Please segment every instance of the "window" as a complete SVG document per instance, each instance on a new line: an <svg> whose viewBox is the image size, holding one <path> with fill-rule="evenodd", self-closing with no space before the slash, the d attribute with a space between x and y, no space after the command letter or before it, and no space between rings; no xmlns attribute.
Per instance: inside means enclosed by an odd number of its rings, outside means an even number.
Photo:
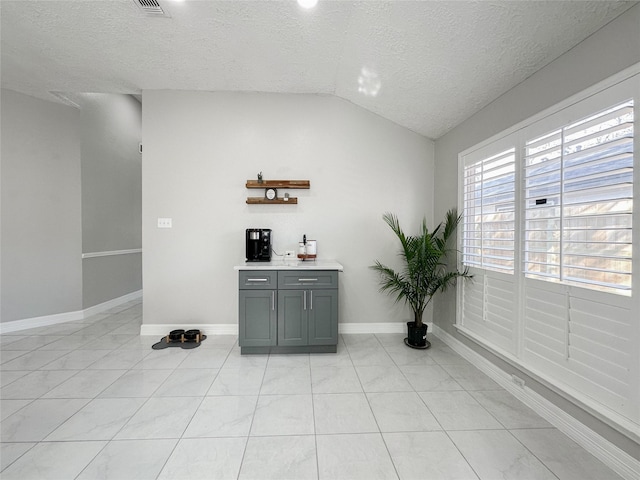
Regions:
<svg viewBox="0 0 640 480"><path fill-rule="evenodd" d="M527 277L629 295L631 291L632 262L633 161L634 103L630 100L525 141L522 146L524 160L516 162L516 148L512 147L491 155L471 154L464 157L462 250L464 266L514 274L516 253L516 163L522 164L523 185L521 202L524 218L522 260L522 269Z"/></svg>
<svg viewBox="0 0 640 480"><path fill-rule="evenodd" d="M459 207L463 214L461 241L462 261L474 275L473 282L462 282L458 289L457 330L599 413L602 417L640 436L640 364L638 358L640 296L632 277L640 271L638 223L640 216L636 199L640 196L640 157L633 140L640 138L634 126L634 108L640 97L640 64L631 75L608 80L517 126L459 155L459 165L461 170Z"/></svg>
<svg viewBox="0 0 640 480"><path fill-rule="evenodd" d="M633 101L629 101L525 142L524 169L524 202L525 214L524 245L524 272L528 277L560 282L630 295L632 268L633 152Z"/></svg>
<svg viewBox="0 0 640 480"><path fill-rule="evenodd" d="M472 266L513 274L514 268L515 197L515 147L497 154L475 161L471 160L464 170L464 203L463 256L465 265Z"/></svg>

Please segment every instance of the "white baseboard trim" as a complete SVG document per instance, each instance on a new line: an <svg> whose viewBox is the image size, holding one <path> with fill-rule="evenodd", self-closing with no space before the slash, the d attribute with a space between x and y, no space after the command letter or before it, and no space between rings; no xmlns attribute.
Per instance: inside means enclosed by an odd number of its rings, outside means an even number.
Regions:
<svg viewBox="0 0 640 480"><path fill-rule="evenodd" d="M12 332L74 321L82 320L96 314L98 314L125 303L142 297L142 290L131 293L85 309L83 310L30 318L7 322L0 323L0 334L4 334Z"/></svg>
<svg viewBox="0 0 640 480"><path fill-rule="evenodd" d="M141 327L141 335L167 335L171 330L182 329L186 330L196 328L208 335L238 335L238 324L143 324ZM339 334L364 334L387 333L401 333L405 334L407 330L406 322L386 322L382 323L338 323ZM429 332L433 327L433 323L427 323Z"/></svg>
<svg viewBox="0 0 640 480"><path fill-rule="evenodd" d="M573 440L624 478L630 480L640 479L640 462L589 428L545 398L528 387L521 387L512 382L511 376L436 325L433 329L434 334L450 347L495 381L501 386Z"/></svg>
<svg viewBox="0 0 640 480"><path fill-rule="evenodd" d="M7 322L0 323L0 334L4 334L17 331L46 326L80 320L84 319L83 310L68 312L63 313L30 318Z"/></svg>
<svg viewBox="0 0 640 480"><path fill-rule="evenodd" d="M406 322L383 322L379 323L338 323L339 334L353 334L398 333L407 334L407 327ZM429 332L431 332L433 327L433 323L427 323Z"/></svg>
<svg viewBox="0 0 640 480"><path fill-rule="evenodd" d="M394 322L385 322L381 323L339 323L338 328L339 334L360 334L383 333L403 333L406 329L406 323Z"/></svg>
<svg viewBox="0 0 640 480"><path fill-rule="evenodd" d="M102 313L110 309L136 299L142 298L143 290L139 290L111 300L110 300L83 310L84 314L84 318L97 314Z"/></svg>
<svg viewBox="0 0 640 480"><path fill-rule="evenodd" d="M141 324L140 335L147 336L147 335L160 336L166 336L170 331L178 329L188 330L191 329L199 329L203 334L210 335L238 335L238 324Z"/></svg>

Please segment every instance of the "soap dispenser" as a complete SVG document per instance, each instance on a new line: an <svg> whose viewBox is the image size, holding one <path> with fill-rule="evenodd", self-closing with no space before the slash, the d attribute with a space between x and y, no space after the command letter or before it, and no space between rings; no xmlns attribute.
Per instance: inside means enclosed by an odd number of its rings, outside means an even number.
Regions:
<svg viewBox="0 0 640 480"><path fill-rule="evenodd" d="M303 261L306 259L307 253L307 244L306 235L307 234L303 235L303 241L299 243L299 247L298 258L302 259Z"/></svg>

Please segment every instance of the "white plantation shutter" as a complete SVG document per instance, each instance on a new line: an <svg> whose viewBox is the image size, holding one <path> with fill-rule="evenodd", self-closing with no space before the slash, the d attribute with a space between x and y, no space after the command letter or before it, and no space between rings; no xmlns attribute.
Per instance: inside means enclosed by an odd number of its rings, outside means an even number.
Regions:
<svg viewBox="0 0 640 480"><path fill-rule="evenodd" d="M639 321L631 299L632 287L634 127L634 101L630 99L595 108L588 114L582 106L578 120L567 121L560 114L536 123L523 132L523 277L522 361L529 369L602 406L605 412L640 421L637 359L633 337L638 338Z"/></svg>
<svg viewBox="0 0 640 480"><path fill-rule="evenodd" d="M640 195L640 182L634 180L634 166L639 173L640 162L634 141L640 137L634 127L634 107L640 96L640 73L593 92L535 121L515 127L512 132L461 154L460 207L464 217L460 239L463 263L474 275L474 282L462 282L458 290L459 311L456 328L520 367L593 409L608 420L640 436L640 298L632 277L638 274L640 245L637 231L640 214L634 212L634 199Z"/></svg>
<svg viewBox="0 0 640 480"><path fill-rule="evenodd" d="M470 159L464 170L464 190L463 211L464 215L463 232L463 263L468 266L473 266L512 274L514 269L515 209L515 148L512 147L497 154L477 160Z"/></svg>
<svg viewBox="0 0 640 480"><path fill-rule="evenodd" d="M511 275L507 275L491 271L485 271L471 268L470 271L474 276L472 281L463 282L461 286L463 299L464 321L465 327L471 331L478 334L504 351L514 353L517 322L517 307L516 286Z"/></svg>
<svg viewBox="0 0 640 480"><path fill-rule="evenodd" d="M637 328L637 316L633 312L630 299L607 293L527 279L524 295L524 322L522 363L543 378L554 380L568 390L573 389L604 406L611 411L631 419L638 420L638 400L637 367L633 369L636 345L632 339ZM612 302L614 296L619 298Z"/></svg>
<svg viewBox="0 0 640 480"><path fill-rule="evenodd" d="M526 142L525 147L525 227L524 270L527 276L630 295L632 266L633 157L633 100L621 104Z"/></svg>
<svg viewBox="0 0 640 480"><path fill-rule="evenodd" d="M531 277L559 280L560 276L561 247L560 238L562 203L562 184L561 180L562 172L562 156L561 152L562 144L561 131L557 130L540 138L527 142L525 153L525 170L524 181L525 225L524 270Z"/></svg>
<svg viewBox="0 0 640 480"><path fill-rule="evenodd" d="M473 281L462 283L462 291L466 326L470 331L478 332L505 351L513 352L516 324L516 301L513 277L515 270L515 233L516 217L515 146L506 145L476 152L465 159L463 190L463 214L462 237L463 264L469 267L474 277Z"/></svg>

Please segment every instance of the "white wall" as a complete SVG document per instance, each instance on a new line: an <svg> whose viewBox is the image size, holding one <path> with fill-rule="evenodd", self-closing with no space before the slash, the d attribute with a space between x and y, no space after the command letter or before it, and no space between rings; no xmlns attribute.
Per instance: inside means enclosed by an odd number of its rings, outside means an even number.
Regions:
<svg viewBox="0 0 640 480"><path fill-rule="evenodd" d="M81 219L80 198L81 192L78 112L73 108L41 100L3 89L1 107L2 132L1 153L1 279L1 320L4 322L80 310L82 305L81 236Z"/></svg>
<svg viewBox="0 0 640 480"><path fill-rule="evenodd" d="M457 203L458 189L458 154L476 144L593 85L630 66L640 62L640 5L636 5L578 45L542 69L439 139L435 143L435 212L436 216L443 214L450 205ZM459 335L453 326L456 316L455 291L451 290L434 301L434 323L508 372L526 378L528 385L603 436L636 458L640 458L640 451L637 444L588 413L565 400L531 378L513 368L474 343Z"/></svg>
<svg viewBox="0 0 640 480"><path fill-rule="evenodd" d="M295 249L303 234L318 241L318 257L338 260L346 267L341 277L340 322L382 322L410 320L408 311L397 308L389 297L379 295L376 275L368 268L376 259L395 264L397 248L393 235L380 218L386 210L397 213L407 230L415 230L424 214L431 223L433 207L433 142L340 99L331 96L159 91L143 92L143 234L144 324L237 324L238 275L232 266L244 261L244 237L246 227L272 228L275 251ZM263 192L245 189L245 182L262 170L265 179L309 179L311 189L288 191L299 199L298 205L246 205L246 197L259 195ZM157 217L172 217L173 229L157 229Z"/></svg>

